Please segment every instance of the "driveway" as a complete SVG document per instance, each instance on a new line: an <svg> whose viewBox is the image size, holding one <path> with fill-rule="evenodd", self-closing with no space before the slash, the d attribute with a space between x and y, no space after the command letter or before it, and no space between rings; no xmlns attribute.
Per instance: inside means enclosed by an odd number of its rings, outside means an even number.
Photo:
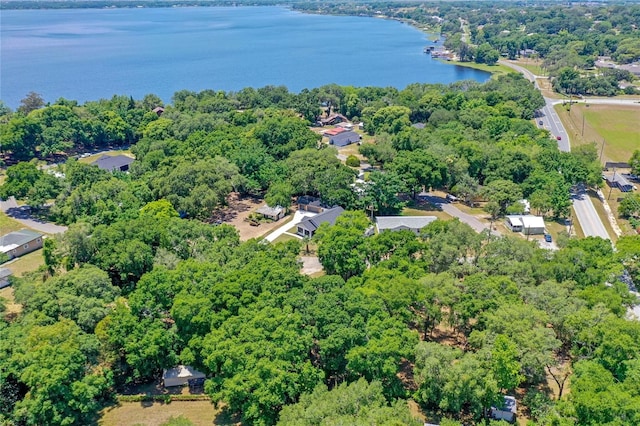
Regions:
<svg viewBox="0 0 640 426"><path fill-rule="evenodd" d="M265 240L272 242L280 236L286 233L291 228L301 222L305 217L311 217L316 215L316 213L305 211L296 211L292 220L283 225L265 237Z"/></svg>
<svg viewBox="0 0 640 426"><path fill-rule="evenodd" d="M18 206L18 205L14 197L10 197L9 199L0 201L0 209L10 217L25 226L47 234L54 234L63 233L67 230L67 226L56 225L52 223L43 221L30 215L30 206Z"/></svg>
<svg viewBox="0 0 640 426"><path fill-rule="evenodd" d="M460 221L472 227L476 232L480 233L489 229L489 226L482 222L472 215L464 212L456 207L443 198L430 193L419 193L420 198L436 206L451 216L460 219ZM498 230L491 230L491 235L498 236L502 235Z"/></svg>

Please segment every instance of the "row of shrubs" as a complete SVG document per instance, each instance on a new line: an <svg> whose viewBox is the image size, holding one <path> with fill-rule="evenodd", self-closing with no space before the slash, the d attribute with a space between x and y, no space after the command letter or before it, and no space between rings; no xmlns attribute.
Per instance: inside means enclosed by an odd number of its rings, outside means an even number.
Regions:
<svg viewBox="0 0 640 426"><path fill-rule="evenodd" d="M117 398L118 402L159 402L167 404L173 401L194 401L211 400L207 395L173 395L167 394L155 395L145 394L143 395L118 395Z"/></svg>

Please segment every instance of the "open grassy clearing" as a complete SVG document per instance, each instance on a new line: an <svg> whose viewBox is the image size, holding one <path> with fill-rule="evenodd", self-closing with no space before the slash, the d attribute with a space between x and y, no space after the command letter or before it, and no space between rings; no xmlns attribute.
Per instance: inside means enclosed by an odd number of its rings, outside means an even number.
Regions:
<svg viewBox="0 0 640 426"><path fill-rule="evenodd" d="M604 151L602 151L602 162L611 161L623 162L628 161L634 150L640 148L640 133L638 125L640 121L640 106L620 105L600 105L579 103L572 105L569 112L564 105L556 105L556 110L569 134L572 146L595 143L599 153L604 145Z"/></svg>
<svg viewBox="0 0 640 426"><path fill-rule="evenodd" d="M530 58L520 58L519 60L513 61L509 61L521 67L526 69L532 73L537 76L546 76L546 71L542 67L542 60Z"/></svg>
<svg viewBox="0 0 640 426"><path fill-rule="evenodd" d="M492 78L496 78L501 75L517 73L517 71L513 69L501 64L491 65L484 64L480 64L473 62L448 61L438 59L442 62L453 65L465 67L488 72L492 74Z"/></svg>
<svg viewBox="0 0 640 426"><path fill-rule="evenodd" d="M616 219L618 225L621 229L624 235L638 235L628 220L623 219L618 216L618 212L619 206L621 202L629 193L624 193L617 188L604 187L602 191Z"/></svg>
<svg viewBox="0 0 640 426"><path fill-rule="evenodd" d="M20 313L22 310L22 306L15 302L14 293L12 287L6 287L0 290L0 298L6 299L6 308L5 315L14 315Z"/></svg>
<svg viewBox="0 0 640 426"><path fill-rule="evenodd" d="M188 419L196 426L227 425L239 424L230 419L222 410L216 409L210 401L173 401L168 404L156 402L137 402L133 403L125 402L103 409L98 425L107 426L138 425L151 426L158 426L172 418L182 416Z"/></svg>
<svg viewBox="0 0 640 426"><path fill-rule="evenodd" d="M44 259L42 253L42 249L40 249L27 254L20 257L15 260L5 264L3 266L8 268L12 271L13 275L18 277L22 277L25 273L37 270L41 265L44 265Z"/></svg>
<svg viewBox="0 0 640 426"><path fill-rule="evenodd" d="M10 217L6 214L4 212L0 212L0 235L4 235L8 233L27 228L24 225Z"/></svg>
<svg viewBox="0 0 640 426"><path fill-rule="evenodd" d="M405 207L402 211L401 216L434 216L442 220L449 220L453 218L444 211L429 209L426 207L414 206L416 207Z"/></svg>

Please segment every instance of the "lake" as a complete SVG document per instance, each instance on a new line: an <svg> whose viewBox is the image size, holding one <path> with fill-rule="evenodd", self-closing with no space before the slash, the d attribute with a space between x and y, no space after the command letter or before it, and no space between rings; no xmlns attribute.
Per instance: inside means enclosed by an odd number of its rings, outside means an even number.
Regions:
<svg viewBox="0 0 640 426"><path fill-rule="evenodd" d="M0 17L0 99L14 109L30 90L39 93L50 103L61 97L82 102L124 93L138 99L151 92L168 102L176 91L184 89L196 91L207 89L236 91L248 86L284 85L294 92L331 83L359 86L391 86L401 89L414 82L447 83L465 79L487 81L489 73L439 62L422 52L429 43L426 34L404 23L374 18L301 14L282 7L183 7L169 8L36 10L2 10Z"/></svg>

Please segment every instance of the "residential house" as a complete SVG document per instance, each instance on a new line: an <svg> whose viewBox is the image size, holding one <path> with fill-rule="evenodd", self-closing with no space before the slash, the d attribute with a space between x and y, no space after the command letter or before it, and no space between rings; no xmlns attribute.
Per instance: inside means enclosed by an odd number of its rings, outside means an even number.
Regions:
<svg viewBox="0 0 640 426"><path fill-rule="evenodd" d="M376 226L378 233L380 233L386 230L393 231L408 230L418 235L421 229L437 219L435 216L378 216L376 219Z"/></svg>
<svg viewBox="0 0 640 426"><path fill-rule="evenodd" d="M328 137L332 137L337 135L346 131L346 129L340 127L336 127L327 130L322 133L324 137L325 136Z"/></svg>
<svg viewBox="0 0 640 426"><path fill-rule="evenodd" d="M607 173L603 174L608 186L620 189L623 192L628 192L633 191L634 187L622 174L614 172L615 173Z"/></svg>
<svg viewBox="0 0 640 426"><path fill-rule="evenodd" d="M12 273L9 269L5 268L0 268L0 289L10 286L10 282L9 278L12 274Z"/></svg>
<svg viewBox="0 0 640 426"><path fill-rule="evenodd" d="M278 221L280 219L285 216L286 212L284 208L281 206L270 207L269 205L264 205L255 211L260 214L264 217L274 221Z"/></svg>
<svg viewBox="0 0 640 426"><path fill-rule="evenodd" d="M618 68L627 71L631 72L634 76L639 77L640 75L640 62L634 62L634 63L623 65L618 66Z"/></svg>
<svg viewBox="0 0 640 426"><path fill-rule="evenodd" d="M324 211L326 207L321 201L321 200L315 197L307 196L299 196L297 200L298 210L308 211L316 213L320 213Z"/></svg>
<svg viewBox="0 0 640 426"><path fill-rule="evenodd" d="M155 108L151 111L157 114L157 116L161 116L164 112L166 110L162 107L160 106Z"/></svg>
<svg viewBox="0 0 640 426"><path fill-rule="evenodd" d="M544 220L541 216L527 215L506 215L506 225L514 232L521 232L526 235L540 235L545 233L545 225Z"/></svg>
<svg viewBox="0 0 640 426"><path fill-rule="evenodd" d="M360 141L361 137L358 133L351 131L346 131L331 137L328 144L339 147L343 147Z"/></svg>
<svg viewBox="0 0 640 426"><path fill-rule="evenodd" d="M503 402L502 406L496 407L491 407L490 412L490 418L497 420L504 420L510 423L515 423L517 415L517 406L516 399L511 396L504 396Z"/></svg>
<svg viewBox="0 0 640 426"><path fill-rule="evenodd" d="M0 252L5 253L11 259L15 258L41 248L43 245L43 235L34 231L23 229L22 230L9 233L1 237L0 238Z"/></svg>
<svg viewBox="0 0 640 426"><path fill-rule="evenodd" d="M323 126L328 125L334 125L338 123L345 122L349 121L348 120L344 115L340 114L332 114L326 118L320 119L319 123Z"/></svg>
<svg viewBox="0 0 640 426"><path fill-rule="evenodd" d="M90 164L98 166L101 170L112 171L120 171L124 172L128 171L131 164L134 160L133 158L123 155L110 156L108 155L103 155L97 160Z"/></svg>
<svg viewBox="0 0 640 426"><path fill-rule="evenodd" d="M345 130L349 130L349 131L353 130L354 126L352 123L348 122L343 122L336 124L337 129L338 128L341 128Z"/></svg>
<svg viewBox="0 0 640 426"><path fill-rule="evenodd" d="M165 387L182 386L186 384L190 384L191 381L197 381L199 380L204 381L206 375L190 366L178 365L178 366L163 371L163 383Z"/></svg>
<svg viewBox="0 0 640 426"><path fill-rule="evenodd" d="M297 225L297 234L303 237L312 237L322 223L328 223L333 226L338 216L345 210L340 206L325 210L315 216L306 218Z"/></svg>

